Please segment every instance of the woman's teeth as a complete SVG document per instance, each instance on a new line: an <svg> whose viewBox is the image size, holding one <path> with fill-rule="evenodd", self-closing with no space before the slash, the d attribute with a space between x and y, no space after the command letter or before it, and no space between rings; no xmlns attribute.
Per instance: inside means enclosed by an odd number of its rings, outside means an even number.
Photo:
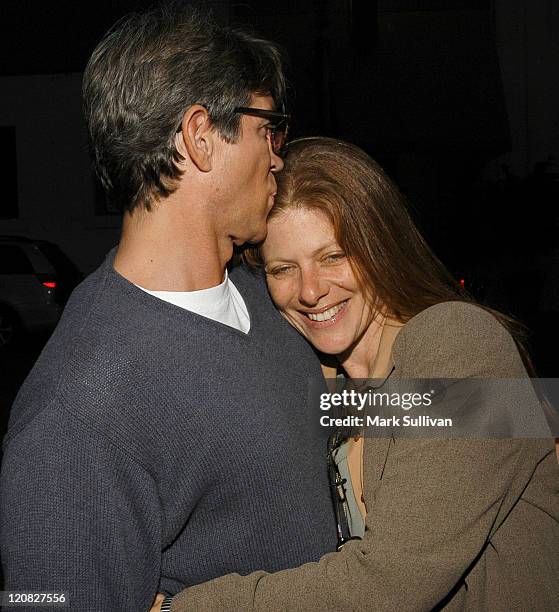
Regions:
<svg viewBox="0 0 559 612"><path fill-rule="evenodd" d="M319 313L305 313L311 320L321 322L326 321L332 318L344 307L347 302L347 300L323 312Z"/></svg>

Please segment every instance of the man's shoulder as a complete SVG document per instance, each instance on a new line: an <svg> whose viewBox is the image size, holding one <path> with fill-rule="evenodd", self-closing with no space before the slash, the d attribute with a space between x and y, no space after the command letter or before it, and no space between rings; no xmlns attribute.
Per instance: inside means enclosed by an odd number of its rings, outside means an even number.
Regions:
<svg viewBox="0 0 559 612"><path fill-rule="evenodd" d="M65 308L60 321L23 384L12 407L8 435L13 435L25 428L42 413L57 412L63 408L86 421L102 420L104 413L112 413L115 418L125 407L127 397L139 393L142 381L150 378L145 359L141 359L141 347L162 342L160 334L153 333L151 341L147 325L142 325L133 311L133 300L111 287L110 279L102 267L87 277L73 292Z"/></svg>
<svg viewBox="0 0 559 612"><path fill-rule="evenodd" d="M229 278L241 292L244 289L257 291L267 295L267 291L264 273L261 270L250 267L243 263L239 263L232 266L229 270Z"/></svg>
<svg viewBox="0 0 559 612"><path fill-rule="evenodd" d="M74 334L79 330L90 324L95 323L95 318L91 319L91 313L100 307L98 306L107 301L107 294L111 294L110 268L109 262L111 255L110 252L104 262L93 272L86 277L73 291L66 305L59 325L56 331L59 335L62 332ZM114 301L118 303L119 299Z"/></svg>
<svg viewBox="0 0 559 612"><path fill-rule="evenodd" d="M61 321L54 334L56 340L66 342L77 339L81 344L102 346L104 350L109 350L113 347L117 348L129 341L137 345L141 345L141 340L153 336L156 340L160 336L158 332L161 324L161 311L169 308L168 304L150 295L117 273L112 266L112 253L109 253L104 263L84 280L73 292L65 308ZM172 305L170 310L177 310Z"/></svg>
<svg viewBox="0 0 559 612"><path fill-rule="evenodd" d="M256 269L243 264L238 264L229 270L229 278L239 292L246 304L250 312L257 313L260 317L264 317L269 323L271 320L279 320L280 318L269 294L264 274L262 270Z"/></svg>

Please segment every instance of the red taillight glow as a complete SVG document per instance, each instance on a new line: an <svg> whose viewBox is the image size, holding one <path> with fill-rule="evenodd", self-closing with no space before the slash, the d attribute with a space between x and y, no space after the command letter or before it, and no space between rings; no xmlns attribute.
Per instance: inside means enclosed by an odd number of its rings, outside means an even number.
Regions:
<svg viewBox="0 0 559 612"><path fill-rule="evenodd" d="M56 282L52 281L46 281L42 283L42 285L48 288L54 289L57 285Z"/></svg>
<svg viewBox="0 0 559 612"><path fill-rule="evenodd" d="M459 281L460 286L463 288L465 288L465 279L463 278L462 277Z"/></svg>

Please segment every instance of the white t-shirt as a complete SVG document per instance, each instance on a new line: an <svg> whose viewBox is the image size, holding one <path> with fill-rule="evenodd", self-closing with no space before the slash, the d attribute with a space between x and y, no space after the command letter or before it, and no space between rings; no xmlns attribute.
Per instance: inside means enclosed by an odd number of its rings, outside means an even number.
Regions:
<svg viewBox="0 0 559 612"><path fill-rule="evenodd" d="M246 305L241 295L229 277L226 269L224 281L220 285L206 289L185 292L175 291L154 291L138 286L142 290L158 298L200 315L222 323L246 333L250 330L250 319Z"/></svg>

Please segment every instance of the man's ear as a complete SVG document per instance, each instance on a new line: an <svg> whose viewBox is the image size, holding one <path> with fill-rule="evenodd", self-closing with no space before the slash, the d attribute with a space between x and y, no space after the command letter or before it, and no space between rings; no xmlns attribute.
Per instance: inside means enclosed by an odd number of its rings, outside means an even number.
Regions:
<svg viewBox="0 0 559 612"><path fill-rule="evenodd" d="M212 169L212 156L214 140L217 135L215 131L212 127L210 118L207 109L199 104L195 104L187 109L183 117L181 128L177 133L175 137L175 145L178 152L185 158L189 158L200 171L207 172Z"/></svg>

